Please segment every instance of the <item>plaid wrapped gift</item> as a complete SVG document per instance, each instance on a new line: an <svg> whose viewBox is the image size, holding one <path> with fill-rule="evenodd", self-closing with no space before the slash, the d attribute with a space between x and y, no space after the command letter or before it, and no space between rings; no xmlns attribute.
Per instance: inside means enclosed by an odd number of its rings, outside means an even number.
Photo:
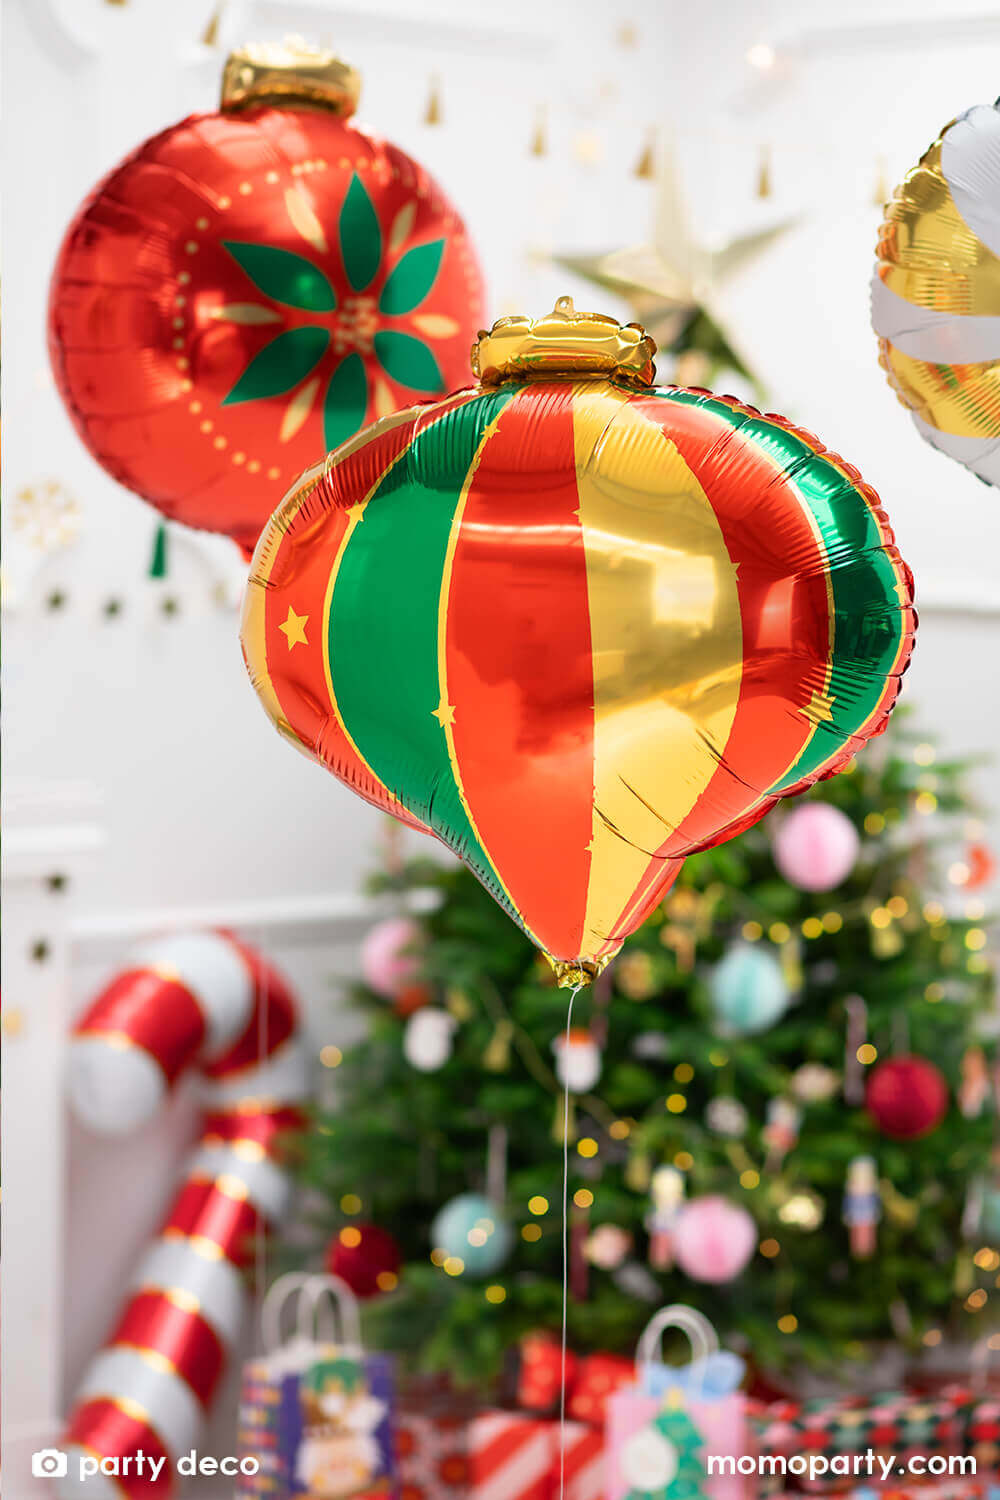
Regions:
<svg viewBox="0 0 1000 1500"><path fill-rule="evenodd" d="M1000 1486L997 1482L997 1475L989 1476L958 1476L922 1481L915 1478L912 1483L894 1484L890 1487L874 1486L864 1486L849 1490L843 1500L1000 1500Z"/></svg>
<svg viewBox="0 0 1000 1500"><path fill-rule="evenodd" d="M877 1454L893 1454L901 1464L914 1455L957 1454L966 1450L966 1412L954 1400L943 1397L924 1397L904 1392L891 1392L876 1396L812 1401L802 1403L782 1402L749 1409L761 1453L782 1455L813 1454L829 1457L866 1453L870 1448ZM819 1491L843 1490L851 1484L843 1475L831 1474L815 1479L794 1476L798 1488Z"/></svg>

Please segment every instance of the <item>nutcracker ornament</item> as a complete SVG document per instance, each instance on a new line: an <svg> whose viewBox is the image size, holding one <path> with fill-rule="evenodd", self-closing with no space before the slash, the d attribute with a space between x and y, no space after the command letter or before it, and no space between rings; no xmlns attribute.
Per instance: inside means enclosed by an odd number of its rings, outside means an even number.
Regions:
<svg viewBox="0 0 1000 1500"><path fill-rule="evenodd" d="M644 1223L649 1236L649 1264L657 1271L670 1270L674 1262L673 1236L684 1201L685 1188L684 1177L679 1169L670 1165L663 1165L654 1170L650 1183L651 1206Z"/></svg>
<svg viewBox="0 0 1000 1500"><path fill-rule="evenodd" d="M220 112L191 116L142 144L98 185L69 227L55 267L50 298L50 351L56 383L83 443L111 475L174 520L231 536L249 555L279 493L317 454L335 448L373 419L449 390L460 378L483 309L479 269L460 218L426 170L396 147L362 132L350 122L361 91L359 73L338 58L295 41L279 46L246 47L226 61Z"/></svg>
<svg viewBox="0 0 1000 1500"><path fill-rule="evenodd" d="M802 1116L802 1108L794 1099L778 1096L768 1101L765 1125L762 1134L767 1149L766 1166L767 1171L779 1171L785 1157L797 1144Z"/></svg>
<svg viewBox="0 0 1000 1500"><path fill-rule="evenodd" d="M877 1226L882 1213L875 1160L871 1156L861 1155L853 1158L848 1165L843 1212L844 1223L848 1228L851 1255L857 1259L869 1259L874 1255L876 1247Z"/></svg>
<svg viewBox="0 0 1000 1500"><path fill-rule="evenodd" d="M564 297L544 319L502 318L473 348L474 385L430 406L385 419L311 469L292 488L258 543L245 600L242 643L251 678L276 725L349 785L378 800L394 799L463 858L498 902L549 957L561 985L591 982L666 894L687 854L727 839L756 822L776 801L841 768L885 723L910 653L914 625L911 582L876 496L855 470L784 420L707 392L654 388L653 343L640 327L580 312Z"/></svg>

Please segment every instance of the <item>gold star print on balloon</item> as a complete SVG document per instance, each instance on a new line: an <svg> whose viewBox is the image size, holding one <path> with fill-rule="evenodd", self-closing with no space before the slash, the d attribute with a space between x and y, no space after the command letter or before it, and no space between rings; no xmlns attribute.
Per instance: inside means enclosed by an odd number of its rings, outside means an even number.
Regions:
<svg viewBox="0 0 1000 1500"><path fill-rule="evenodd" d="M672 152L665 145L660 151L653 231L651 241L597 255L557 255L556 263L596 284L623 296L662 352L675 354L673 377L680 384L699 385L711 380L722 369L741 372L761 392L760 382L734 338L718 303L719 294L728 281L762 255L797 222L792 217L712 246L695 238Z"/></svg>
<svg viewBox="0 0 1000 1500"><path fill-rule="evenodd" d="M293 608L289 606L287 619L277 627L285 634L289 651L297 644L308 644L305 628L308 622L308 615L297 615Z"/></svg>

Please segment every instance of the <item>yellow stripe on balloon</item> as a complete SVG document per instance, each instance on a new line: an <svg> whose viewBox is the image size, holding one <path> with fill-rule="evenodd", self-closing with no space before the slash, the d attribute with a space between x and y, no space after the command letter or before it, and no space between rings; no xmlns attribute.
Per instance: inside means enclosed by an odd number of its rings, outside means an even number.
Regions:
<svg viewBox="0 0 1000 1500"><path fill-rule="evenodd" d="M585 547L594 675L594 806L590 878L582 952L595 953L610 940L657 850L681 824L717 770L736 716L742 675L742 628L736 576L717 518L702 487L675 446L659 426L629 404L629 395L606 383L589 382L574 391L574 437L580 517ZM600 475L592 472L591 459L600 452ZM609 401L619 408L609 423Z"/></svg>
<svg viewBox="0 0 1000 1500"><path fill-rule="evenodd" d="M1000 363L995 361L964 365L937 364L913 359L882 338L880 344L880 361L902 402L931 427L958 437L995 438L1000 431Z"/></svg>
<svg viewBox="0 0 1000 1500"><path fill-rule="evenodd" d="M940 137L906 178L888 207L880 237L878 274L888 288L914 306L947 313L980 316L1000 315L1000 261L967 226L954 201L941 164L942 142Z"/></svg>

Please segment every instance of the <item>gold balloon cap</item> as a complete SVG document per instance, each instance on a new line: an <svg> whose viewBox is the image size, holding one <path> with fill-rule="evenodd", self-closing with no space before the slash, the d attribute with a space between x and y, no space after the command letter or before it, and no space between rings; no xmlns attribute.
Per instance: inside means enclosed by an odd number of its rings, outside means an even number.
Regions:
<svg viewBox="0 0 1000 1500"><path fill-rule="evenodd" d="M655 342L638 323L623 325L611 316L576 311L571 297L560 297L549 315L535 320L519 315L499 319L489 331L482 330L471 352L471 368L482 384L489 385L526 376L555 377L614 377L637 386L649 387L655 378Z"/></svg>
<svg viewBox="0 0 1000 1500"><path fill-rule="evenodd" d="M223 71L221 98L222 110L230 111L261 104L311 106L332 111L346 118L354 113L360 96L361 79L358 71L328 50L312 48L301 37L287 37L283 43L249 44L229 55Z"/></svg>

